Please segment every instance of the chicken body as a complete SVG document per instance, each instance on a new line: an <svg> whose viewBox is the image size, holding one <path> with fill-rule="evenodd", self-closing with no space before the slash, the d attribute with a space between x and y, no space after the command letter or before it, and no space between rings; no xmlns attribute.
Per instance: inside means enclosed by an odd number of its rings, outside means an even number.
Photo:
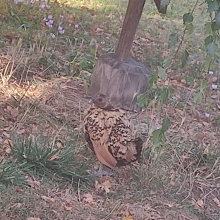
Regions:
<svg viewBox="0 0 220 220"><path fill-rule="evenodd" d="M85 112L84 122L84 126L85 138L89 145L89 146L94 152L101 163L113 169L116 166L126 165L127 164L137 160L140 156L143 142L140 138L132 139L132 132L130 122L127 118L124 110L114 108L109 105L108 104L104 95L99 95L93 98L93 103Z"/></svg>

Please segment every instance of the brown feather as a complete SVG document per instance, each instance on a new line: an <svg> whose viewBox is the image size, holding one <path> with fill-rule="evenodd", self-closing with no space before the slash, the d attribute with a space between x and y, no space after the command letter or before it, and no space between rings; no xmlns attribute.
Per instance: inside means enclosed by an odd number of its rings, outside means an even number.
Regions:
<svg viewBox="0 0 220 220"><path fill-rule="evenodd" d="M132 139L132 132L129 121L126 116L125 111L120 109L116 109L112 107L105 102L101 103L99 95L94 100L94 104L88 108L85 112L84 123L84 129L86 141L88 142L89 146L94 152L100 162L109 167L113 168L116 166L125 165L138 159L140 156L142 148L142 143L141 139ZM96 104L96 100L100 100L97 106ZM101 97L104 98L104 96Z"/></svg>

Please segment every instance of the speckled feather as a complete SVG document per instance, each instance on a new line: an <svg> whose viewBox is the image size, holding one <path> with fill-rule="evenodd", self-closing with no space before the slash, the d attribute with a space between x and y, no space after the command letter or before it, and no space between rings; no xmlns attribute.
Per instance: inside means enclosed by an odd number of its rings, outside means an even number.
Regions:
<svg viewBox="0 0 220 220"><path fill-rule="evenodd" d="M118 109L112 108L104 109L96 107L94 104L85 111L84 124L84 129L86 141L88 142L89 146L95 153L99 161L108 167L113 168L116 166L125 165L129 163L137 160L140 156L142 148L142 143L141 139L132 139L132 133L129 120L126 117L125 111Z"/></svg>

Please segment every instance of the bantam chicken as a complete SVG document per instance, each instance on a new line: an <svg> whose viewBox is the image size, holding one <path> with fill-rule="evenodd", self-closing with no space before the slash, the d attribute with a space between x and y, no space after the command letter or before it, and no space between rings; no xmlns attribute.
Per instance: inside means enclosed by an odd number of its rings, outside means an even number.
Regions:
<svg viewBox="0 0 220 220"><path fill-rule="evenodd" d="M104 94L98 94L90 101L91 105L85 112L84 125L85 138L89 146L93 151L97 157L101 164L103 164L112 169L117 166L125 165L138 160L141 154L143 141L139 138L133 139L132 136L132 130L130 125L130 121L127 119L125 111L121 109L114 108L109 104L108 99Z"/></svg>

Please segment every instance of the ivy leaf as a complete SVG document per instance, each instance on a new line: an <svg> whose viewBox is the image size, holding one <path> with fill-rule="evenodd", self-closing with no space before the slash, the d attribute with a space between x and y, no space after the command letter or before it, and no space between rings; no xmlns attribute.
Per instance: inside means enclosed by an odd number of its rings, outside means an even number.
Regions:
<svg viewBox="0 0 220 220"><path fill-rule="evenodd" d="M202 99L203 95L204 94L200 91L199 91L195 93L194 98L195 99L193 99L196 104L200 103Z"/></svg>
<svg viewBox="0 0 220 220"><path fill-rule="evenodd" d="M156 74L154 74L150 76L149 82L151 85L156 84L158 77L158 75Z"/></svg>
<svg viewBox="0 0 220 220"><path fill-rule="evenodd" d="M41 57L38 62L40 64L38 65L47 66L48 64L48 62L47 57Z"/></svg>
<svg viewBox="0 0 220 220"><path fill-rule="evenodd" d="M215 17L216 22L219 27L220 25L220 11L218 11Z"/></svg>
<svg viewBox="0 0 220 220"><path fill-rule="evenodd" d="M137 96L137 103L138 107L142 108L143 106L147 105L148 100L146 94L144 93Z"/></svg>
<svg viewBox="0 0 220 220"><path fill-rule="evenodd" d="M206 46L212 42L213 42L213 37L214 36L210 35L204 40L205 46Z"/></svg>
<svg viewBox="0 0 220 220"><path fill-rule="evenodd" d="M159 68L157 74L160 78L164 80L165 79L166 69L162 68Z"/></svg>
<svg viewBox="0 0 220 220"><path fill-rule="evenodd" d="M191 23L193 20L193 16L191 12L184 14L183 17L183 22L184 24Z"/></svg>
<svg viewBox="0 0 220 220"><path fill-rule="evenodd" d="M164 69L165 67L165 69L168 68L170 66L172 59L172 57L168 57L168 58L164 60L162 65Z"/></svg>
<svg viewBox="0 0 220 220"><path fill-rule="evenodd" d="M207 53L211 56L213 56L216 52L218 48L218 45L214 42L212 42L208 44L207 47Z"/></svg>
<svg viewBox="0 0 220 220"><path fill-rule="evenodd" d="M186 26L186 30L187 28L188 34L189 34L193 33L194 29L194 27L192 23L187 23Z"/></svg>
<svg viewBox="0 0 220 220"><path fill-rule="evenodd" d="M220 27L216 22L213 22L212 21L211 26L212 31L216 32L215 31L220 29Z"/></svg>
<svg viewBox="0 0 220 220"><path fill-rule="evenodd" d="M213 61L212 57L208 56L207 55L205 63L206 71L210 71L208 70L212 69Z"/></svg>
<svg viewBox="0 0 220 220"><path fill-rule="evenodd" d="M168 130L171 124L170 120L167 116L163 119L161 131L164 133L165 132Z"/></svg>
<svg viewBox="0 0 220 220"><path fill-rule="evenodd" d="M175 43L178 43L179 39L179 37L177 33L172 33L174 34L170 34L168 42L168 47L169 49L177 44Z"/></svg>
<svg viewBox="0 0 220 220"><path fill-rule="evenodd" d="M185 66L188 60L189 54L187 50L185 50L182 55L182 68Z"/></svg>
<svg viewBox="0 0 220 220"><path fill-rule="evenodd" d="M173 94L174 90L170 85L169 87L165 88L164 88L160 91L159 95L158 95L161 102L164 103L168 100L169 97Z"/></svg>
<svg viewBox="0 0 220 220"><path fill-rule="evenodd" d="M217 1L215 0L216 1L212 1L208 2L208 7L207 12L211 13L215 11L218 11L219 7L219 5Z"/></svg>
<svg viewBox="0 0 220 220"><path fill-rule="evenodd" d="M157 129L153 131L152 134L152 140L155 146L156 145L157 145L161 142L165 141L166 139L164 134L161 129Z"/></svg>
<svg viewBox="0 0 220 220"><path fill-rule="evenodd" d="M212 34L212 22L207 22L205 25L205 35L210 35L211 32Z"/></svg>

